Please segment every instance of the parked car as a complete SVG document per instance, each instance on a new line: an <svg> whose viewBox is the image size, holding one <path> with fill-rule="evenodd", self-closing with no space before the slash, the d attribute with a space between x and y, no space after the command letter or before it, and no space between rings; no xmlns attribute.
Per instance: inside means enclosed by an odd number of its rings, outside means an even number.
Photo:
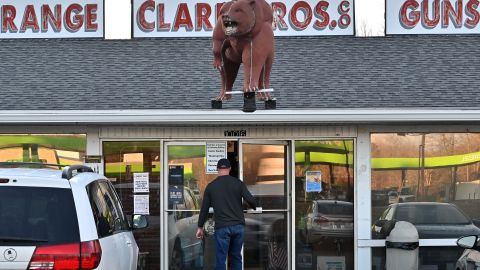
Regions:
<svg viewBox="0 0 480 270"><path fill-rule="evenodd" d="M398 202L402 203L403 202L412 202L416 201L416 196L414 193L413 189L410 187L405 187L401 188L398 198Z"/></svg>
<svg viewBox="0 0 480 270"><path fill-rule="evenodd" d="M389 199L389 198L386 192L382 190L374 190L371 195L372 199L372 205L375 206L384 206L388 205Z"/></svg>
<svg viewBox="0 0 480 270"><path fill-rule="evenodd" d="M453 204L432 202L411 202L407 203L398 203L389 205L372 227L372 238L385 238L382 232L382 228L387 222L392 220L401 221L406 221L414 224L418 231L420 238L428 239L437 238L457 238L466 235L480 235L480 229L474 225L471 219Z"/></svg>
<svg viewBox="0 0 480 270"><path fill-rule="evenodd" d="M457 245L460 247L465 248L465 250L456 263L456 270L480 270L480 243L479 239L477 235L468 236L462 237L457 240Z"/></svg>
<svg viewBox="0 0 480 270"><path fill-rule="evenodd" d="M312 203L308 209L304 228L301 232L302 237L306 243L312 243L324 238L353 238L353 228L354 208L353 203L333 200L317 200L312 202Z"/></svg>
<svg viewBox="0 0 480 270"><path fill-rule="evenodd" d="M37 168L42 164L33 169L25 168L16 168L0 169L0 255L0 269L106 269L133 270L137 268L138 248L131 230L148 226L145 216L134 216L131 224L124 215L120 201L112 185L105 177L95 173L89 167L78 165L67 167L63 170Z"/></svg>

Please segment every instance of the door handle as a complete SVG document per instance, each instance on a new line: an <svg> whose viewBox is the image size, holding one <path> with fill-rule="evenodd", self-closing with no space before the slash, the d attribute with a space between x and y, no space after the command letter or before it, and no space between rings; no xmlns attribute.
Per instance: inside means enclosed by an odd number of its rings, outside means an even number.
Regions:
<svg viewBox="0 0 480 270"><path fill-rule="evenodd" d="M258 207L254 210L252 209L248 209L246 212L246 213L251 214L261 214L263 210L262 207Z"/></svg>
<svg viewBox="0 0 480 270"><path fill-rule="evenodd" d="M132 244L132 241L128 239L126 241L126 245L129 246L133 245Z"/></svg>

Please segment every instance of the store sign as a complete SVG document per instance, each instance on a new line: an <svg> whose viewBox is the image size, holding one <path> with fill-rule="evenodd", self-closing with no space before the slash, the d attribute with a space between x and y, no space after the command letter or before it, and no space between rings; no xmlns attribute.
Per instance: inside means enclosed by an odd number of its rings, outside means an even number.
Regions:
<svg viewBox="0 0 480 270"><path fill-rule="evenodd" d="M0 35L0 39L27 38L103 38L104 34L104 0L60 0L54 1L50 0L46 1L26 0L6 0L0 2L0 18L1 24Z"/></svg>
<svg viewBox="0 0 480 270"><path fill-rule="evenodd" d="M135 38L140 37L208 37L212 36L213 29L224 1L207 0L199 1L133 0L133 34ZM273 28L276 36L298 36L321 35L354 35L354 29L353 0L335 0L327 1L311 0L299 1L293 0L269 1L274 12Z"/></svg>
<svg viewBox="0 0 480 270"><path fill-rule="evenodd" d="M388 0L386 3L386 34L471 34L480 33L479 21L480 23L479 0Z"/></svg>

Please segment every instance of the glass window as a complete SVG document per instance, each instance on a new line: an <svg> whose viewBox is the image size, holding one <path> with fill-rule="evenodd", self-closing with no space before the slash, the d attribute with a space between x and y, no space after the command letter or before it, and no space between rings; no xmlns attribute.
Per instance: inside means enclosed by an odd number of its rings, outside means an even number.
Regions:
<svg viewBox="0 0 480 270"><path fill-rule="evenodd" d="M296 269L326 269L330 267L341 269L354 269L354 196L353 189L354 185L353 160L354 153L353 140L333 140L329 141L295 141L295 205L296 209L295 224L296 228L295 259Z"/></svg>
<svg viewBox="0 0 480 270"><path fill-rule="evenodd" d="M56 188L24 187L2 186L0 190L0 246L19 245L33 245L37 246L76 243L80 242L78 223L72 192L70 189ZM12 238L26 240L21 242L16 241L12 241Z"/></svg>
<svg viewBox="0 0 480 270"><path fill-rule="evenodd" d="M474 133L380 133L371 135L372 174L372 220L373 238L382 238L386 236L377 233L382 222L377 222L383 219L392 219L408 221L416 225L420 238L457 238L464 235L479 235L480 231L478 227L480 215L478 211L480 204L480 134ZM387 216L382 216L389 205L396 206L391 208Z"/></svg>
<svg viewBox="0 0 480 270"><path fill-rule="evenodd" d="M139 193L142 194L149 194L149 207L150 213L148 217L149 225L147 228L133 231L139 250L146 262L146 269L160 269L160 252L159 248L160 244L160 141L120 141L116 142L103 142L103 157L105 164L104 172L114 187L123 207L125 214L130 218L133 213L133 204L134 200L133 183L134 173L148 173L149 185L149 193Z"/></svg>
<svg viewBox="0 0 480 270"><path fill-rule="evenodd" d="M87 190L92 209L93 211L99 237L106 237L111 235L116 232L129 229L129 228L116 195L108 182L102 181L95 181L87 186Z"/></svg>
<svg viewBox="0 0 480 270"><path fill-rule="evenodd" d="M39 162L53 164L62 164L66 165L77 164L82 164L84 160L86 145L86 134L53 134L49 135L27 134L13 134L11 135L0 135L0 162Z"/></svg>

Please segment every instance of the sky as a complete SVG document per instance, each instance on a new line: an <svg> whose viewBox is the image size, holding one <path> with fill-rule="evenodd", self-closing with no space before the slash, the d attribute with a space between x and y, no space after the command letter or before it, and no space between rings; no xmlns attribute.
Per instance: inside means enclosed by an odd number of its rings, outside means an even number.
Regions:
<svg viewBox="0 0 480 270"><path fill-rule="evenodd" d="M366 36L380 36L384 35L384 12L385 0L356 0L354 4L355 6L355 23L357 35ZM131 39L131 0L105 0L105 39ZM176 0L167 0L171 2Z"/></svg>

